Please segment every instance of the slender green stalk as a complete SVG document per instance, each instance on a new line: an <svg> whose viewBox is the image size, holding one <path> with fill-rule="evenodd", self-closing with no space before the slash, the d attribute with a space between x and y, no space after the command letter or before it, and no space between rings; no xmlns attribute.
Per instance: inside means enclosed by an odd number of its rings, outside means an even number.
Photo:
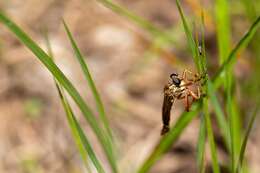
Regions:
<svg viewBox="0 0 260 173"><path fill-rule="evenodd" d="M252 129L254 122L260 107L260 103L259 101L250 119L248 127L247 127L245 135L240 149L239 157L235 172L238 173L239 173L243 165L243 161L245 156L244 156L246 148L250 133Z"/></svg>
<svg viewBox="0 0 260 173"><path fill-rule="evenodd" d="M198 140L197 145L197 164L199 169L199 173L204 173L205 171L205 152L206 136L206 127L205 118L204 114L202 114L200 120L200 127Z"/></svg>
<svg viewBox="0 0 260 173"><path fill-rule="evenodd" d="M216 0L215 3L215 7L216 23L217 35L219 54L219 60L221 65L225 61L228 56L230 49L230 45L231 35L230 28L229 5L229 1L227 0Z"/></svg>
<svg viewBox="0 0 260 173"><path fill-rule="evenodd" d="M216 0L215 11L216 17L216 21L217 35L219 55L219 60L220 64L224 63L228 57L230 46L231 35L230 28L229 9L229 5L227 0ZM235 142L236 132L238 129L234 128L236 127L234 123L236 118L240 118L237 116L235 116L231 106L233 103L233 95L231 91L233 83L233 66L228 66L223 76L221 77L223 82L226 95L227 98L226 107L228 113L228 117L230 129L230 141L231 154L230 152L231 158L231 168L232 173L234 172L234 167L235 155L236 151L234 146Z"/></svg>
<svg viewBox="0 0 260 173"><path fill-rule="evenodd" d="M206 166L205 159L205 155L206 137L207 133L206 128L205 115L203 112L200 118L200 128L198 140L197 145L197 161L198 169L200 173L204 173L206 168L204 167ZM201 67L201 72L202 74L206 74L207 72L206 52L205 48L204 31L204 15L202 10L201 16L200 31L201 37L199 41L199 34L196 29L196 32L195 30L196 38L195 36L196 44L196 48L198 48L200 52L198 55L199 59L199 63ZM207 97L202 99L203 107L203 111L207 111L208 101ZM207 89L204 85L202 88L202 92L205 93L207 93ZM207 84L207 79L205 81ZM195 29L197 28L195 27L194 27Z"/></svg>
<svg viewBox="0 0 260 173"><path fill-rule="evenodd" d="M106 116L104 107L99 94L92 78L87 65L84 60L84 58L81 53L75 41L74 40L72 35L67 25L63 19L63 24L67 34L72 46L77 59L81 66L81 68L87 81L89 86L90 86L92 92L95 99L97 109L101 118L103 124L107 132L111 139L112 141L112 133L110 127L109 122Z"/></svg>
<svg viewBox="0 0 260 173"><path fill-rule="evenodd" d="M87 172L91 173L90 165L89 164L87 151L85 150L84 145L81 140L78 131L76 127L75 129L75 122L74 124L72 120L71 122L71 117L75 115L74 114L71 107L68 102L68 101L65 96L64 92L61 87L61 85L60 87L54 77L54 81L61 101L64 109L66 113L66 117L68 122L69 122L69 126L71 130L73 138L75 142L83 161L85 166L86 166ZM54 58L53 53L48 35L47 30L44 30L43 33L45 40L47 48L48 54L53 60L54 62ZM98 162L99 161L94 161L96 168L98 170L102 172L103 168L102 167ZM93 160L97 160L94 154L94 157L90 159ZM94 151L89 151L89 153L94 153ZM87 146L89 145L91 144L87 144ZM88 146L87 150L89 148Z"/></svg>
<svg viewBox="0 0 260 173"><path fill-rule="evenodd" d="M211 119L210 121L210 116L209 114L207 105L204 105L204 111L206 123L207 134L210 145L211 155L213 168L213 172L216 173L220 173L219 165L218 160L216 147L215 143L214 136L212 128Z"/></svg>
<svg viewBox="0 0 260 173"><path fill-rule="evenodd" d="M75 41L74 40L72 35L69 29L64 20L63 19L63 24L70 41L77 59L79 62L81 66L81 68L87 81L89 86L90 86L92 93L95 99L96 105L97 108L104 127L107 133L103 134L104 135L106 136L107 141L107 145L110 157L109 156L109 161L113 167L114 171L116 170L115 154L114 150L115 146L113 143L112 134L112 132L110 128L109 122L105 114L105 112L104 107L99 94L97 90L95 85L88 68L80 51Z"/></svg>
<svg viewBox="0 0 260 173"><path fill-rule="evenodd" d="M205 125L207 133L207 135L210 145L211 155L213 168L213 172L215 173L219 173L220 171L217 154L216 144L215 143L210 116L209 110L208 109L209 105L209 101L208 97L204 97L203 100L203 111L205 118ZM199 55L199 59L203 60L201 61L200 61L202 69L203 69L203 73L205 73L207 72L207 68L206 63L207 65L206 58L206 54L204 36L204 16L202 11L201 18L202 23L201 26L202 45L202 51ZM208 95L212 95L214 93L209 94L208 88L208 82L210 82L208 75L206 75L205 80L205 84L203 87L203 92L208 94ZM205 171L205 169L206 168L202 167L201 171Z"/></svg>
<svg viewBox="0 0 260 173"><path fill-rule="evenodd" d="M70 105L69 104L67 99L64 94L60 85L56 82L57 88L61 101L66 113L67 119L69 123L72 133L77 144L78 144L79 150L82 155L83 160L86 160L84 161L86 164L87 154L86 156L85 151L87 152L89 157L95 166L98 172L101 173L105 173L105 172L102 166L97 158L93 149L92 148L90 143L79 124L74 114Z"/></svg>
<svg viewBox="0 0 260 173"><path fill-rule="evenodd" d="M229 130L229 126L227 122L227 120L222 109L220 104L215 93L217 93L216 92L213 85L212 81L209 79L208 78L207 84L207 88L208 92L207 92L209 96L210 100L215 111L216 118L217 120L218 126L223 136L226 146L230 152L230 145Z"/></svg>
<svg viewBox="0 0 260 173"><path fill-rule="evenodd" d="M186 20L181 7L180 4L179 0L176 0L176 4L178 8L179 13L181 17L182 21L186 36L189 46L191 50L193 59L195 64L196 64L196 67L199 73L203 72L202 71L202 69L199 58L198 47L197 47L194 39L192 35L192 33L189 28L188 24Z"/></svg>

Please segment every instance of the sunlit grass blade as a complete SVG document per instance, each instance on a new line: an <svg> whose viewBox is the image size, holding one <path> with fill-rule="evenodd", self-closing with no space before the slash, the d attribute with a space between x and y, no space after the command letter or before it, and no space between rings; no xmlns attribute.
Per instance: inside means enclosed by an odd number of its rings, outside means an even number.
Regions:
<svg viewBox="0 0 260 173"><path fill-rule="evenodd" d="M104 132L95 118L94 115L83 99L75 88L72 84L57 66L51 59L33 40L24 32L13 22L9 19L2 13L0 11L0 22L2 23L9 28L9 30L13 32L23 44L27 46L34 54L44 65L52 74L55 78L60 84L65 89L75 102L78 106L94 132L96 135L102 146L114 172L117 172L116 166L111 163L115 162L113 155L110 150L108 140L104 134Z"/></svg>
<svg viewBox="0 0 260 173"><path fill-rule="evenodd" d="M200 173L204 173L206 169L205 156L206 136L207 135L206 130L205 113L202 113L201 117L200 118L200 128L197 145L197 160L198 172ZM199 33L198 33L196 28L195 34L196 45L201 47L198 47L199 50L200 48L199 57L201 59L200 63L202 68L202 74L204 74L207 72L206 57L205 45L204 34L204 15L202 10L201 15L200 31L201 37L199 41ZM202 100L203 111L208 111L208 98L204 97ZM202 87L203 93L207 93L207 88L204 86ZM208 82L206 81L205 81L206 83ZM200 42L201 40L201 44Z"/></svg>
<svg viewBox="0 0 260 173"><path fill-rule="evenodd" d="M205 110L206 109L208 108L206 106L203 107L205 107L207 108L204 108L205 117L207 133L208 138L210 146L212 162L213 172L216 173L220 173L220 170L218 161L216 145L215 143L214 136L212 128L212 124L210 118L210 116L208 110Z"/></svg>
<svg viewBox="0 0 260 173"><path fill-rule="evenodd" d="M250 119L249 124L246 130L244 138L242 142L241 148L240 149L239 158L236 168L236 173L239 173L242 168L243 164L243 161L245 156L244 156L246 148L250 133L252 129L256 117L260 107L260 103L258 100L258 104L257 104L255 109Z"/></svg>
<svg viewBox="0 0 260 173"><path fill-rule="evenodd" d="M209 108L209 98L204 96L203 101L203 112L205 120L201 126L205 126L200 128L204 128L207 133L207 137L208 141L209 141L211 154L213 171L215 173L219 173L220 171L217 154L217 150L214 137L210 115ZM198 38L198 34L196 32L196 47L193 48L197 49L196 53L199 59L200 66L202 74L207 73L207 69L206 52L204 36L205 32L204 27L205 27L204 20L204 14L202 10L201 15L201 22L200 26L201 38L201 46ZM208 76L209 75L204 74L206 75L204 80L205 80L203 87L203 92L208 94L209 96L208 83L210 80ZM204 172L205 170L205 165L203 161L204 157L201 157L199 161L200 161L199 166L200 172ZM198 53L198 47L200 46L201 50L199 50L200 52ZM203 148L204 146L205 148L205 144L201 144Z"/></svg>
<svg viewBox="0 0 260 173"><path fill-rule="evenodd" d="M201 115L199 135L197 145L197 164L199 172L200 173L204 173L205 171L205 154L206 138L206 128L205 117L204 115L205 114Z"/></svg>
<svg viewBox="0 0 260 173"><path fill-rule="evenodd" d="M175 39L170 33L163 31L155 26L153 24L128 10L125 8L117 4L110 0L96 0L101 3L105 6L110 9L117 14L125 17L129 20L133 22L150 33L151 35L155 37L159 37L164 40L164 41L172 44L175 43Z"/></svg>
<svg viewBox="0 0 260 173"><path fill-rule="evenodd" d="M155 162L159 160L163 154L171 148L171 147L176 141L183 131L192 120L198 113L199 109L201 108L201 104L199 103L195 103L193 106L191 111L189 112L184 112L180 117L175 124L166 135L162 137L158 144L145 161L141 166L139 170L138 169L138 173L145 173L149 171L151 167L155 164Z"/></svg>
<svg viewBox="0 0 260 173"><path fill-rule="evenodd" d="M74 51L76 57L81 66L83 72L86 79L95 99L96 105L98 111L103 124L107 132L111 139L112 141L112 134L108 119L107 118L105 114L105 110L99 94L92 78L87 65L85 62L84 58L81 53L67 25L63 19L63 24L66 31L68 37L70 41Z"/></svg>
<svg viewBox="0 0 260 173"><path fill-rule="evenodd" d="M230 49L231 37L230 26L229 3L231 3L227 0L216 0L215 3L216 28L217 34L217 38L219 57L219 63L222 64L228 57L228 56ZM239 115L235 115L235 111L233 111L232 107L234 100L232 91L233 81L233 65L228 65L223 76L220 76L220 78L223 82L224 86L224 90L226 98L226 102L225 103L226 107L226 111L228 115L230 136L230 147L231 165L232 171L230 172L233 172L234 168L234 163L236 155L236 154L238 150L236 150L235 141L239 141L240 137L236 134L239 134L239 128L236 128L235 122L239 122L240 117Z"/></svg>
<svg viewBox="0 0 260 173"><path fill-rule="evenodd" d="M71 107L68 102L67 98L66 98L64 93L62 90L61 86L57 83L56 82L58 92L63 106L66 113L67 119L69 123L69 125L72 131L72 133L77 144L80 152L84 161L84 162L88 164L87 157L87 156L90 158L98 172L101 173L105 173L105 172L101 164L97 158L94 151L93 150L90 143L79 124L73 112ZM87 155L86 153L87 151Z"/></svg>
<svg viewBox="0 0 260 173"><path fill-rule="evenodd" d="M215 93L215 90L211 80L209 79L207 83L207 88L210 100L215 111L217 122L220 130L223 136L226 146L229 150L230 152L230 143L229 132L229 128L226 117L225 118L224 112L223 112L220 104Z"/></svg>
<svg viewBox="0 0 260 173"><path fill-rule="evenodd" d="M205 23L204 10L202 7L201 16L200 30L201 38L201 44L199 39L198 41L198 49L201 48L201 50L197 50L202 52L199 52L199 57L201 58L201 62L202 72L203 74L207 72L207 64L206 53L205 38Z"/></svg>
<svg viewBox="0 0 260 173"><path fill-rule="evenodd" d="M85 77L88 82L88 84L90 87L92 92L95 99L96 105L98 111L104 127L107 132L106 134L109 136L107 136L108 142L107 147L109 148L109 152L110 150L112 156L110 160L111 164L116 165L115 160L115 155L114 151L115 145L113 145L112 141L112 133L110 127L109 122L105 114L105 112L104 107L99 94L97 90L95 85L88 68L86 62L85 64L84 58L81 53L66 23L63 20L63 24L74 51L76 57L80 64Z"/></svg>
<svg viewBox="0 0 260 173"><path fill-rule="evenodd" d="M54 80L59 96L60 99L66 114L66 117L69 124L70 130L71 128L72 135L80 154L88 172L90 173L91 171L90 165L88 159L88 153L85 149L83 143L82 143L78 132L74 125L73 121L71 121L71 117L75 115L74 114L71 107L68 102L64 93L64 91L62 91L62 88L54 78ZM47 31L48 30L44 30L43 33L47 48L48 55L54 60L53 52L51 46ZM100 170L99 168L99 165L101 164L97 164L96 169L102 171L102 166ZM91 160L95 160L95 155L94 158L90 158ZM89 153L91 152L90 150ZM86 145L88 145L87 143Z"/></svg>
<svg viewBox="0 0 260 173"><path fill-rule="evenodd" d="M182 9L180 5L179 0L176 0L176 4L178 8L180 16L181 16L182 21L186 36L189 46L191 50L194 62L196 65L196 67L199 73L203 72L202 71L202 69L200 61L198 54L198 50L194 39L191 31L189 28L188 24L183 13Z"/></svg>
<svg viewBox="0 0 260 173"><path fill-rule="evenodd" d="M215 3L215 9L216 23L217 39L219 54L219 60L221 65L224 62L228 56L230 48L231 33L230 32L230 26L229 7L229 1L227 0L216 0Z"/></svg>
<svg viewBox="0 0 260 173"><path fill-rule="evenodd" d="M236 61L236 56L241 49L245 47L246 47L253 37L257 30L260 24L260 15L251 26L250 28L242 38L236 45L229 55L227 59L224 61L214 77L213 78L213 82L216 89L221 83L220 78L220 77L223 73L228 67L228 66L233 65Z"/></svg>
<svg viewBox="0 0 260 173"><path fill-rule="evenodd" d="M233 172L235 172L235 168L236 160L238 159L239 155L239 150L240 150L239 146L240 146L242 141L241 130L241 117L239 108L237 104L237 101L234 94L232 92L229 97L228 95L228 98L229 99L230 96L230 101L228 100L227 105L228 106L227 108L230 118L229 122L230 124L230 134L232 134L231 137L231 147L232 145L231 152L233 149L234 154L234 158L233 162L232 167Z"/></svg>

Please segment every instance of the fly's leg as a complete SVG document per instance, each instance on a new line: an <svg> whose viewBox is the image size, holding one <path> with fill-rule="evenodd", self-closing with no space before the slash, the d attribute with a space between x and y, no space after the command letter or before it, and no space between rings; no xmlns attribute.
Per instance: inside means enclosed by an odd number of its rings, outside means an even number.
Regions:
<svg viewBox="0 0 260 173"><path fill-rule="evenodd" d="M181 87L185 87L193 85L193 82L186 82L183 84L179 86Z"/></svg>
<svg viewBox="0 0 260 173"><path fill-rule="evenodd" d="M187 73L193 74L192 73L192 72L186 69L185 69L182 74L181 79L183 79L185 82L186 84L188 81L193 82L191 81L188 79L187 78Z"/></svg>
<svg viewBox="0 0 260 173"><path fill-rule="evenodd" d="M184 100L185 104L185 108L188 113L189 111L190 106L189 101L189 97L188 99L189 94L185 94L185 99Z"/></svg>
<svg viewBox="0 0 260 173"><path fill-rule="evenodd" d="M197 94L196 94L192 91L190 90L188 91L190 95L193 99L193 101L200 99L201 95L200 89L198 87L197 90Z"/></svg>
<svg viewBox="0 0 260 173"><path fill-rule="evenodd" d="M183 79L186 78L186 74L188 73L192 74L192 72L186 69L185 69L182 74L182 77Z"/></svg>

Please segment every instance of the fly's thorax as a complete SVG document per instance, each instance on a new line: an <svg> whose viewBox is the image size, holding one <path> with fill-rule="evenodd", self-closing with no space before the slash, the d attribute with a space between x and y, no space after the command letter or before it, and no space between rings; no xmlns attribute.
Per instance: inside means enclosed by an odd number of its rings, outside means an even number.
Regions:
<svg viewBox="0 0 260 173"><path fill-rule="evenodd" d="M184 82L182 81L180 85L181 86L176 86L175 84L171 84L169 87L169 89L171 93L171 94L173 97L177 97L182 93L185 91L185 86L183 86Z"/></svg>
<svg viewBox="0 0 260 173"><path fill-rule="evenodd" d="M174 92L179 88L179 86L178 88L175 84L171 84L169 87L170 90Z"/></svg>
<svg viewBox="0 0 260 173"><path fill-rule="evenodd" d="M184 80L182 80L180 86L180 88L185 89L185 86L186 84Z"/></svg>

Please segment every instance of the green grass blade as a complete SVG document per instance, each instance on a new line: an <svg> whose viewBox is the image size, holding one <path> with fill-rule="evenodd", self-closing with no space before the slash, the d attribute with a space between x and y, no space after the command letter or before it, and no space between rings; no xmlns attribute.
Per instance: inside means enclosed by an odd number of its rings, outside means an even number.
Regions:
<svg viewBox="0 0 260 173"><path fill-rule="evenodd" d="M215 88L219 86L221 84L220 77L223 73L229 66L234 64L236 60L236 56L239 51L243 48L247 46L250 41L253 37L257 30L260 24L260 15L251 26L250 28L247 32L238 43L231 52L228 57L223 63L219 69L216 74L213 78L213 81Z"/></svg>
<svg viewBox="0 0 260 173"><path fill-rule="evenodd" d="M28 47L34 54L44 65L52 74L55 78L64 88L72 98L78 106L91 127L98 138L102 146L114 172L117 172L116 166L112 164L112 163L116 162L115 161L109 147L108 148L109 142L107 139L104 135L103 131L99 124L96 120L93 113L92 112L78 92L72 84L66 77L62 72L46 53L24 32L13 22L9 19L2 13L0 11L0 22L2 23L9 28L9 30L13 32L19 39L22 43Z"/></svg>
<svg viewBox="0 0 260 173"><path fill-rule="evenodd" d="M208 87L210 80L207 74L205 78L205 83L202 88L203 89L203 93L207 93L208 97L204 97L203 100L203 110L205 121L200 125L205 127L201 127L201 129L205 129L210 146L211 155L213 171L215 173L219 173L220 171L217 154L217 150L214 137L210 115L209 109L209 97L212 96L213 95L213 91L208 89ZM200 26L201 34L201 53L196 52L198 55L200 65L202 73L204 75L207 71L206 50L205 45L204 31L205 33L204 26L205 26L204 19L204 14L202 10L201 15L201 22ZM204 157L200 157L198 161L200 161L199 167L199 171L201 172L205 172L205 165L203 161ZM200 45L199 40L197 35L196 40L197 46L195 47L196 49ZM202 144L198 143L203 146L202 147L201 152L206 149L205 148L205 144ZM222 118L224 119L224 115ZM206 142L205 140L204 143Z"/></svg>
<svg viewBox="0 0 260 173"><path fill-rule="evenodd" d="M200 123L200 127L198 140L197 145L197 162L199 173L204 173L205 171L205 152L206 136L206 129L205 118L204 113L201 117Z"/></svg>
<svg viewBox="0 0 260 173"><path fill-rule="evenodd" d="M212 161L213 173L220 173L219 165L218 161L216 145L215 143L214 136L212 128L212 124L211 122L209 113L207 109L208 109L207 106L204 105L204 109L206 124L207 134L210 146L211 154Z"/></svg>
<svg viewBox="0 0 260 173"><path fill-rule="evenodd" d="M64 20L63 23L63 24L70 41L74 51L75 55L81 66L83 72L86 79L87 80L92 92L95 99L96 104L101 120L106 131L106 136L108 140L108 143L106 147L108 147L108 151L110 151L110 156L109 160L111 164L115 169L116 165L115 158L114 146L112 142L112 134L108 120L106 117L104 107L99 94L97 90L95 85L88 68L80 51L68 27L65 22Z"/></svg>
<svg viewBox="0 0 260 173"><path fill-rule="evenodd" d="M231 139L230 139L231 153L233 153L232 160L231 169L232 167L232 172L235 172L236 160L237 160L239 156L239 152L240 148L239 147L241 144L241 138L242 140L241 133L241 126L240 113L238 109L237 103L233 93L229 93L228 91L227 100L227 110L229 114L230 131Z"/></svg>
<svg viewBox="0 0 260 173"><path fill-rule="evenodd" d="M215 90L212 82L209 78L208 80L207 84L207 88L210 100L215 111L217 122L224 139L226 145L230 152L230 144L229 131L229 127L223 111L215 93Z"/></svg>
<svg viewBox="0 0 260 173"><path fill-rule="evenodd" d="M81 53L67 25L63 19L63 24L66 31L68 37L70 41L74 51L76 57L81 66L82 70L87 81L89 86L90 86L92 92L95 99L96 105L98 111L103 124L107 132L111 139L112 141L112 133L110 127L109 122L105 114L105 110L99 94L92 78L87 65L84 60L84 58Z"/></svg>
<svg viewBox="0 0 260 173"><path fill-rule="evenodd" d="M68 101L65 96L65 95L62 91L62 90L61 86L57 83L56 82L57 89L63 106L66 113L67 119L73 135L76 142L78 146L80 152L85 163L87 163L87 156L89 156L89 157L93 163L99 173L105 173L105 172L102 166L96 156L95 153L92 148L90 143L79 124L73 112L71 107L68 102ZM87 151L87 155L86 153Z"/></svg>
<svg viewBox="0 0 260 173"><path fill-rule="evenodd" d="M200 128L197 145L197 160L198 172L200 173L204 173L206 169L205 156L206 136L207 135L206 130L205 114L203 113L200 118ZM202 74L205 74L207 70L206 53L205 49L204 30L204 15L202 10L201 17L200 29L201 37L201 45L200 42L199 37L199 33L196 32L196 38L195 36L196 41L196 45L201 46L200 49L199 57L201 60L200 65L201 63L202 70ZM202 100L203 110L205 111L209 110L207 108L208 104L208 100L207 98L203 98ZM207 93L207 88L204 86L202 87L203 93ZM207 79L205 82L207 83Z"/></svg>
<svg viewBox="0 0 260 173"><path fill-rule="evenodd" d="M225 61L228 56L230 49L230 40L231 35L230 31L230 27L229 8L229 4L228 0L216 0L215 3L215 9L216 21L217 39L218 46L219 52L219 56L220 64L221 64Z"/></svg>
<svg viewBox="0 0 260 173"><path fill-rule="evenodd" d="M59 94L59 97L61 101L66 114L66 117L69 124L70 130L71 128L72 135L77 147L82 158L83 162L86 167L87 171L88 172L90 173L91 171L88 159L88 153L85 149L83 144L82 143L78 132L74 125L73 121L71 121L71 117L75 115L74 114L71 107L68 102L63 91L62 92L62 88L54 78L54 80L57 90ZM47 30L44 30L43 33L45 40L47 48L48 55L53 59L54 59L53 53L48 35ZM101 164L97 164L96 169L102 171L102 166L100 170L99 165ZM96 158L91 158L89 159L93 160Z"/></svg>
<svg viewBox="0 0 260 173"><path fill-rule="evenodd" d="M256 117L260 107L260 103L259 101L250 119L248 127L247 127L245 135L240 149L239 158L236 169L236 173L239 173L241 168L242 168L243 162L245 156L244 156L247 144L247 142L249 138L250 133L252 129Z"/></svg>
<svg viewBox="0 0 260 173"><path fill-rule="evenodd" d="M188 41L189 46L191 50L194 62L196 65L196 69L197 67L198 72L202 72L202 69L200 61L198 54L198 50L194 39L193 38L192 32L190 30L187 22L183 13L182 9L180 5L179 0L176 0L176 4L178 8L179 13L181 17L183 25L185 31L186 37Z"/></svg>
<svg viewBox="0 0 260 173"><path fill-rule="evenodd" d="M193 106L191 111L189 112L184 112L180 117L175 124L171 129L169 132L169 133L162 137L158 144L145 161L141 166L138 171L138 173L144 173L148 172L155 162L159 160L164 153L170 149L172 145L176 142L178 138L181 134L183 131L191 121L198 113L199 109L201 108L201 104L197 103L196 102Z"/></svg>
<svg viewBox="0 0 260 173"><path fill-rule="evenodd" d="M96 0L101 3L105 6L110 9L114 12L121 16L123 16L125 17L136 24L140 27L148 31L151 35L155 37L159 37L163 40L168 43L174 44L175 42L175 38L169 33L161 30L148 21L136 15L130 11L123 7L117 4L110 0Z"/></svg>
<svg viewBox="0 0 260 173"><path fill-rule="evenodd" d="M204 11L202 8L201 15L200 31L201 33L201 44L198 44L198 46L201 46L201 54L199 51L199 55L201 56L199 56L201 60L202 74L206 73L207 69L207 64L206 53L205 38L205 22Z"/></svg>

